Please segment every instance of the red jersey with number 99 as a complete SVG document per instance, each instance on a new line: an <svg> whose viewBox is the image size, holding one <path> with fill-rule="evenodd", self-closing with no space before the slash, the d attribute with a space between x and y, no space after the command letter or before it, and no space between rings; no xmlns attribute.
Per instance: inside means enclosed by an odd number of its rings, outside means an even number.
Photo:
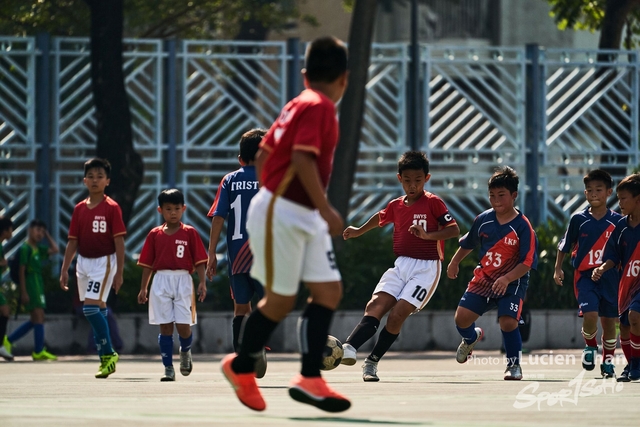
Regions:
<svg viewBox="0 0 640 427"><path fill-rule="evenodd" d="M208 255L203 243L196 229L188 225L181 223L180 229L172 234L166 234L164 231L165 224L154 228L148 234L139 257L138 264L143 267L149 268L155 271L162 270L186 270L190 272L194 271L195 266L208 262Z"/></svg>
<svg viewBox="0 0 640 427"><path fill-rule="evenodd" d="M126 235L126 229L124 224L120 207L113 199L105 195L103 201L98 204L91 209L87 207L87 203L88 199L84 200L76 205L72 214L68 235L69 240L78 240L78 246L77 250L78 254L86 258L98 258L116 253L114 238Z"/></svg>

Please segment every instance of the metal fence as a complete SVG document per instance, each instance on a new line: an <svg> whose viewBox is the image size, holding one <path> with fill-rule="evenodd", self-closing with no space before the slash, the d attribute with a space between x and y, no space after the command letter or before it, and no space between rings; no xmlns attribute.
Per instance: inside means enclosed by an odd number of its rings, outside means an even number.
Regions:
<svg viewBox="0 0 640 427"><path fill-rule="evenodd" d="M561 49L436 46L421 46L421 96L424 114L418 121L421 127L421 149L428 154L433 169L429 189L443 197L457 220L467 226L479 212L489 207L485 183L496 166L509 164L522 176L520 208L538 220L563 221L584 205L581 176L589 169L605 166L614 171L616 181L638 166L638 52L605 52ZM124 66L131 107L134 144L145 160L145 176L129 227L126 251L131 255L138 253L148 230L161 221L154 209L159 190L174 185L185 192L188 208L184 220L196 227L207 242L209 225L206 215L222 176L237 167L238 136L249 127L268 127L286 102L300 90L301 46L300 41L264 42L124 40ZM53 38L43 35L33 38L0 38L0 215L10 216L16 224L16 237L7 244L5 252L11 254L25 237L27 221L37 216L49 221L58 241L65 242L73 205L84 197L81 164L95 152L95 121L90 82L89 40L80 38ZM375 44L372 53L359 157L348 223L361 222L401 192L395 176L397 158L407 149L408 85L410 58L407 44ZM598 54L606 53L613 62L599 62Z"/></svg>

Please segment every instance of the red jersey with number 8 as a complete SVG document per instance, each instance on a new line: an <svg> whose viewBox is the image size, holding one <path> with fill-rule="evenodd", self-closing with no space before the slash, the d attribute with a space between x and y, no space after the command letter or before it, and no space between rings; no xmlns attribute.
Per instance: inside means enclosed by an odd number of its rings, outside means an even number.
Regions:
<svg viewBox="0 0 640 427"><path fill-rule="evenodd" d="M190 272L194 271L195 266L208 262L208 255L203 243L198 233L194 227L181 223L181 228L174 233L169 235L164 232L164 225L153 228L148 234L139 257L138 264L143 267L149 268L155 271L162 270L186 270Z"/></svg>
<svg viewBox="0 0 640 427"><path fill-rule="evenodd" d="M87 203L88 199L84 200L76 205L73 212L69 229L68 236L70 240L74 239L78 241L78 246L77 250L78 254L86 258L98 258L116 253L114 238L126 235L126 229L124 224L120 207L113 199L105 195L103 201L98 204L91 209L87 207Z"/></svg>

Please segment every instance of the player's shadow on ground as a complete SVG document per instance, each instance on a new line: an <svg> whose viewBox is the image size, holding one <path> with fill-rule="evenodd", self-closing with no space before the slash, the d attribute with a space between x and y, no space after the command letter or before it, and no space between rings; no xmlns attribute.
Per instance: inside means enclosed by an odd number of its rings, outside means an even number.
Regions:
<svg viewBox="0 0 640 427"><path fill-rule="evenodd" d="M310 421L320 422L337 423L353 423L387 425L409 426L422 425L428 425L432 423L417 422L413 422L377 420L355 418L335 417L289 417L288 419L295 421L309 422Z"/></svg>

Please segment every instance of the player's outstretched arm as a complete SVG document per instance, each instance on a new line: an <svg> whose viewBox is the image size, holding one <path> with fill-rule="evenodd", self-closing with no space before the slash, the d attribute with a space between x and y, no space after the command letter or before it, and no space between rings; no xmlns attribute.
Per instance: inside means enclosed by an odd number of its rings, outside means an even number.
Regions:
<svg viewBox="0 0 640 427"><path fill-rule="evenodd" d="M564 274L562 267L563 261L565 257L565 253L559 250L558 250L556 258L554 273L553 279L558 286L563 286Z"/></svg>
<svg viewBox="0 0 640 427"><path fill-rule="evenodd" d="M454 223L454 224L448 226L432 232L427 232L423 227L416 224L411 225L408 231L412 234L424 240L445 240L459 236L460 232L458 225Z"/></svg>
<svg viewBox="0 0 640 427"><path fill-rule="evenodd" d="M199 281L197 289L198 301L202 302L205 300L207 292L205 274L205 263L201 263L196 266L196 271Z"/></svg>
<svg viewBox="0 0 640 427"><path fill-rule="evenodd" d="M343 232L343 239L345 240L358 237L371 230L379 227L379 212L376 212L367 222L360 227L356 227L350 226L346 228Z"/></svg>
<svg viewBox="0 0 640 427"><path fill-rule="evenodd" d="M145 304L148 300L148 285L152 274L152 270L144 266L142 274L140 291L137 299L139 304Z"/></svg>
<svg viewBox="0 0 640 427"><path fill-rule="evenodd" d="M468 255L472 252L472 249L466 249L459 247L454 255L451 260L447 268L447 278L454 279L458 277L459 269L459 263Z"/></svg>
<svg viewBox="0 0 640 427"><path fill-rule="evenodd" d="M60 275L60 286L64 291L68 291L68 281L69 277L68 272L71 262L76 254L78 243L76 239L69 239L66 247L62 265Z"/></svg>
<svg viewBox="0 0 640 427"><path fill-rule="evenodd" d="M206 267L206 277L211 281L216 274L217 266L216 250L220 235L223 228L225 219L220 216L212 216L212 222L210 232L210 237L208 251L208 261Z"/></svg>

